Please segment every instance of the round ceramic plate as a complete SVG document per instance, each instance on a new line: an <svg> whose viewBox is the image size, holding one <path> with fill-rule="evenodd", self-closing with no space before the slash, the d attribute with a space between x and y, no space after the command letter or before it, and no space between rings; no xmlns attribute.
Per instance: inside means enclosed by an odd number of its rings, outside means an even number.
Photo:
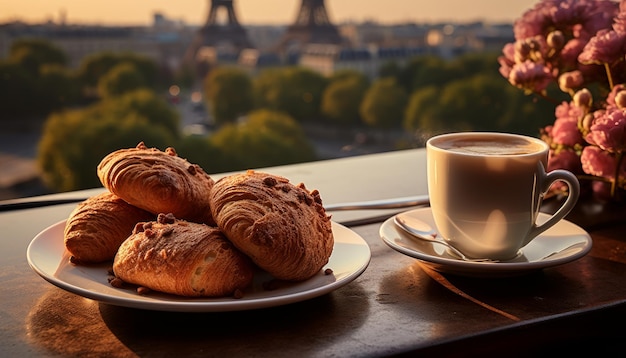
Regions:
<svg viewBox="0 0 626 358"><path fill-rule="evenodd" d="M108 283L110 263L85 266L74 265L69 262L70 255L65 249L63 235L65 220L45 229L34 238L27 249L28 263L35 272L54 285L78 295L106 303L120 306L163 311L204 312L233 311L255 309L283 305L309 299L323 295L343 286L357 278L367 267L370 261L371 253L368 245L357 233L333 221L334 249L327 265L315 276L305 281L292 283L280 282L272 282L272 289L264 288L273 278L265 272L258 272L255 276L252 284L244 293L243 298L236 299L231 297L215 298L189 298L161 293L153 291L145 295L138 295L134 289L114 288ZM327 268L332 270L332 274L323 273Z"/></svg>
<svg viewBox="0 0 626 358"><path fill-rule="evenodd" d="M396 251L417 259L437 271L465 276L494 277L519 275L546 268L564 264L580 258L587 254L593 245L590 235L580 227L566 220L562 220L523 247L518 257L509 261L493 262L474 262L464 261L448 253L446 248L442 245L417 239L396 227L391 217L380 226L380 236L385 243ZM411 210L402 214L411 216L411 220L421 221L424 227L436 228L430 207ZM544 222L550 215L539 213L538 222Z"/></svg>

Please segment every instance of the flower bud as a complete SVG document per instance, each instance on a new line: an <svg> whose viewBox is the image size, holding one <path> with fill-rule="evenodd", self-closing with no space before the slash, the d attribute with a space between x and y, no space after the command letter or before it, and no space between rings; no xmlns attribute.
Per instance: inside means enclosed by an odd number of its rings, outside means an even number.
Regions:
<svg viewBox="0 0 626 358"><path fill-rule="evenodd" d="M527 58L528 60L531 50L530 44L523 40L519 40L515 42L515 62L517 63L524 62Z"/></svg>
<svg viewBox="0 0 626 358"><path fill-rule="evenodd" d="M591 93L588 89L584 88L576 92L573 98L573 101L575 105L583 109L585 109L585 113L586 112L590 109L593 102L592 94Z"/></svg>
<svg viewBox="0 0 626 358"><path fill-rule="evenodd" d="M567 72L560 75L558 80L559 84L559 88L564 92L571 93L578 88L583 85L583 77L580 71L576 70L576 71Z"/></svg>
<svg viewBox="0 0 626 358"><path fill-rule="evenodd" d="M626 90L621 90L623 91L620 91L616 94L615 99L616 106L621 109L626 108Z"/></svg>
<svg viewBox="0 0 626 358"><path fill-rule="evenodd" d="M579 122L579 129L583 136L583 137L587 135L590 131L590 128L592 124L594 119L594 115L590 113L583 117L582 121Z"/></svg>
<svg viewBox="0 0 626 358"><path fill-rule="evenodd" d="M560 50L564 47L565 43L565 38L562 32L558 30L556 30L549 33L546 40L547 44L552 48L556 50Z"/></svg>

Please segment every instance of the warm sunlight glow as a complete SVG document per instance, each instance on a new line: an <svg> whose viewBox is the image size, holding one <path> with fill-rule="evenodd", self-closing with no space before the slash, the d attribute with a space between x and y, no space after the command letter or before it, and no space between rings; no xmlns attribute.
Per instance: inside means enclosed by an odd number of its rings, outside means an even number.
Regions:
<svg viewBox="0 0 626 358"><path fill-rule="evenodd" d="M154 14L158 12L171 19L183 21L188 24L200 24L204 22L208 12L209 0L190 0L168 1L160 0L142 1L111 0L104 2L87 2L80 0L24 0L20 1L0 1L0 23L11 21L40 22L51 21L60 23L121 24L147 25L151 23ZM412 22L474 21L479 20L510 22L538 1L534 0L500 1L486 0L463 1L459 0L440 0L436 1L424 0L363 0L358 2L342 0L325 0L331 21L337 23L350 21L357 22L371 20L383 23ZM283 24L292 22L299 8L299 0L235 0L234 4L239 20L245 24Z"/></svg>

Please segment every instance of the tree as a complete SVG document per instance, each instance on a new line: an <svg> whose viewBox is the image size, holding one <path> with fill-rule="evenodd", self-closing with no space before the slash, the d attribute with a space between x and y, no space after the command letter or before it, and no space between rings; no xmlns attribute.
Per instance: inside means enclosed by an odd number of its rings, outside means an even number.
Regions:
<svg viewBox="0 0 626 358"><path fill-rule="evenodd" d="M44 181L49 187L58 191L68 191L96 187L101 185L96 175L96 167L104 156L117 149L134 147L142 140L149 146L164 148L175 145L179 137L177 113L167 107L167 103L150 91L144 90L108 99L78 110L68 110L50 115L46 121L41 139L39 143L38 161Z"/></svg>
<svg viewBox="0 0 626 358"><path fill-rule="evenodd" d="M440 92L440 88L436 86L428 86L414 91L410 96L404 117L403 126L407 132L424 132L435 133L443 131L445 129L439 121L438 111L439 107L438 101Z"/></svg>
<svg viewBox="0 0 626 358"><path fill-rule="evenodd" d="M444 86L430 86L415 91L411 96L405 115L404 126L407 131L418 131L430 133L465 130L482 131L498 131L518 133L530 135L537 135L540 129L548 123L553 108L544 106L540 103L533 102L507 83L495 73L488 73L484 72L469 78L464 78L448 83Z"/></svg>
<svg viewBox="0 0 626 358"><path fill-rule="evenodd" d="M41 107L46 113L53 110L58 110L72 105L79 102L81 96L79 84L74 72L58 65L45 65L41 67L37 90L39 98L36 100L41 103Z"/></svg>
<svg viewBox="0 0 626 358"><path fill-rule="evenodd" d="M207 173L219 173L237 169L233 164L232 160L227 156L215 145L211 139L204 136L196 135L191 135L181 138L175 148L179 156L186 159L191 163L197 164Z"/></svg>
<svg viewBox="0 0 626 358"><path fill-rule="evenodd" d="M0 117L4 121L17 117L27 116L37 112L39 108L37 102L39 99L34 90L36 83L36 77L19 64L5 61L0 63Z"/></svg>
<svg viewBox="0 0 626 358"><path fill-rule="evenodd" d="M54 65L65 66L67 63L67 57L63 51L45 40L35 39L18 39L12 43L7 61L14 63L19 64L33 75L38 77L42 65Z"/></svg>
<svg viewBox="0 0 626 358"><path fill-rule="evenodd" d="M67 111L51 115L46 122L43 136L39 143L38 162L42 172L42 178L49 187L58 191L68 191L98 187L102 185L97 176L97 166L104 156L118 149L135 147L140 141L144 141L147 145L163 148L174 142L171 135L162 128L151 124L144 118L131 115L124 117L106 116L92 109Z"/></svg>
<svg viewBox="0 0 626 358"><path fill-rule="evenodd" d="M253 105L252 86L252 81L248 74L242 70L231 67L220 67L210 72L205 81L204 85L207 98L215 120L218 124L222 124L235 121L238 117L243 115L252 109Z"/></svg>
<svg viewBox="0 0 626 358"><path fill-rule="evenodd" d="M327 80L320 74L309 69L300 67L287 67L289 68L272 69L262 71L256 78L254 82L254 95L256 107L286 112L295 119L299 121L315 119L319 118L322 94L327 84Z"/></svg>
<svg viewBox="0 0 626 358"><path fill-rule="evenodd" d="M124 117L128 115L132 115L144 118L148 122L152 125L161 127L176 138L180 138L180 120L178 112L166 101L151 90L142 89L125 94L122 96L106 99L92 106L102 113L102 115Z"/></svg>
<svg viewBox="0 0 626 358"><path fill-rule="evenodd" d="M147 57L131 53L120 53L102 52L86 57L81 63L78 72L79 79L89 92L97 87L100 79L116 66L122 63L128 63L132 64L143 79L145 86L155 90L158 89L159 81L158 77L159 73L158 66L154 61Z"/></svg>
<svg viewBox="0 0 626 358"><path fill-rule="evenodd" d="M283 113L267 110L257 110L250 113L245 121L237 124L226 124L210 138L213 143L232 163L230 170L238 170L310 161L315 159L314 149L308 141L301 128L291 117Z"/></svg>
<svg viewBox="0 0 626 358"><path fill-rule="evenodd" d="M2 113L13 118L34 115L46 114L53 110L57 110L64 106L75 104L81 98L73 71L66 68L67 58L64 52L47 41L36 39L19 39L12 44L7 61L0 65L0 70L3 74L0 80L0 92L3 102L0 106Z"/></svg>
<svg viewBox="0 0 626 358"><path fill-rule="evenodd" d="M399 86L394 78L389 77L377 80L372 84L366 93L360 108L360 113L365 123L371 127L380 128L387 128L399 127L403 120L407 97L405 89Z"/></svg>
<svg viewBox="0 0 626 358"><path fill-rule="evenodd" d="M322 114L331 119L336 123L350 125L360 123L359 107L366 91L369 85L368 79L361 73L355 72L351 73L340 74L331 78L330 82L324 91L322 99L321 108Z"/></svg>
<svg viewBox="0 0 626 358"><path fill-rule="evenodd" d="M98 80L98 92L101 98L117 96L143 88L147 88L146 82L141 73L137 71L134 65L130 63L120 63L111 69Z"/></svg>

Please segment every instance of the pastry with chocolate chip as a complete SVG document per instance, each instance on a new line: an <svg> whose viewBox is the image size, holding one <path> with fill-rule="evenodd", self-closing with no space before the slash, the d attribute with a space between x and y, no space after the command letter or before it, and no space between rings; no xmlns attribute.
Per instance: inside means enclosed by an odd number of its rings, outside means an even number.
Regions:
<svg viewBox="0 0 626 358"><path fill-rule="evenodd" d="M318 190L309 191L303 184L295 185L284 177L250 170L244 173L227 176L216 181L209 195L212 215L218 226L236 247L251 258L254 263L278 279L296 281L308 279L320 271L328 261L333 249L334 241L330 217L326 214Z"/></svg>
<svg viewBox="0 0 626 358"><path fill-rule="evenodd" d="M227 240L219 229L203 224L178 220L172 215L159 214L157 221L138 223L129 238L122 243L114 259L113 270L114 276L126 283L134 284L151 290L189 297L204 297L239 296L251 284L255 268L250 259L240 252Z"/></svg>
<svg viewBox="0 0 626 358"><path fill-rule="evenodd" d="M192 164L178 156L174 148L167 148L164 152L154 148L149 148L142 142L135 148L117 150L104 157L97 167L97 173L103 186L130 204L150 212L156 215L160 213L172 213L179 219L210 224L214 224L208 205L208 195L214 183L213 179L196 164Z"/></svg>

